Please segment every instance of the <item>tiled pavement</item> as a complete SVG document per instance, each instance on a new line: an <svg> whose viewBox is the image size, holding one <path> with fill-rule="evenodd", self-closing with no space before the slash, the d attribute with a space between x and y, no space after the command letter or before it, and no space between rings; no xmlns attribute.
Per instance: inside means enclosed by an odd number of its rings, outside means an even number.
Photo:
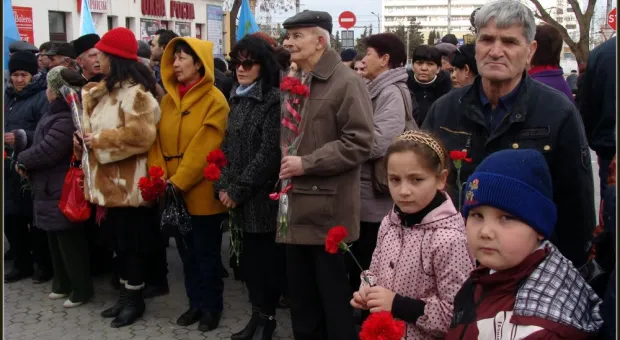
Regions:
<svg viewBox="0 0 620 340"><path fill-rule="evenodd" d="M181 262L172 240L168 250L170 295L147 300L147 309L144 317L133 325L119 329L109 327L110 319L104 320L99 316L99 312L114 303L116 294L107 283L107 278L96 280L96 296L92 302L73 309L66 309L62 306L63 300L52 301L47 298L51 288L51 283L36 285L28 279L16 283L4 285L4 339L11 340L121 340L125 339L138 340L170 340L229 339L232 332L241 329L249 318L247 292L240 283L230 278L225 280L224 314L219 328L211 332L202 333L197 330L196 324L186 328L177 326L174 321L187 309L186 297L184 291ZM289 310L278 310L278 328L276 332L276 339L292 339ZM599 203L598 168L596 161L596 155L592 152L596 204L597 212ZM5 272L12 265L5 261ZM223 255L227 254L228 249L223 249Z"/></svg>
<svg viewBox="0 0 620 340"><path fill-rule="evenodd" d="M172 239L168 250L170 294L162 297L158 297L146 300L146 312L142 319L132 325L118 329L111 328L109 324L111 320L101 318L98 313L115 303L116 292L108 284L109 278L100 278L95 281L96 295L92 301L77 308L67 309L62 306L64 300L50 300L47 296L51 290L51 282L34 285L30 279L4 285L4 339L11 340L121 340L125 339L136 340L171 340L230 339L230 334L241 329L250 317L247 290L231 277L225 280L224 310L219 329L204 333L197 331L197 324L187 327L176 326L176 320L187 308L187 300L183 283L182 264ZM292 339L289 310L278 309L276 339ZM5 272L13 265L7 261L5 265ZM227 254L228 249L223 249L223 255Z"/></svg>

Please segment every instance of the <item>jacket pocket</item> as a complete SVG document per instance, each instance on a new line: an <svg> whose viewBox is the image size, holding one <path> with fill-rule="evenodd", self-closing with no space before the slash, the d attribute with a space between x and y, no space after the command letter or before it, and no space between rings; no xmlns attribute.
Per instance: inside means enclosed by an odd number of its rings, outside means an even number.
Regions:
<svg viewBox="0 0 620 340"><path fill-rule="evenodd" d="M521 149L534 149L540 152L545 158L548 164L551 165L552 161L552 152L554 149L554 145L548 137L541 138L516 138L505 147L507 148L516 150Z"/></svg>
<svg viewBox="0 0 620 340"><path fill-rule="evenodd" d="M333 220L333 212L337 190L325 184L318 184L294 183L292 188L291 207L291 224L299 226L324 226Z"/></svg>

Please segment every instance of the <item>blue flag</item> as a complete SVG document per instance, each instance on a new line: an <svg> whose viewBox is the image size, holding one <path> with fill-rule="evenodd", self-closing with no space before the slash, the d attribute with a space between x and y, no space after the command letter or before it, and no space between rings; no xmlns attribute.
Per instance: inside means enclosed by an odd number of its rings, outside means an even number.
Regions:
<svg viewBox="0 0 620 340"><path fill-rule="evenodd" d="M238 41L242 39L245 35L252 34L259 31L259 28L257 24L254 16L252 12L249 4L249 0L242 0L242 3L240 11L238 25L237 24L236 40Z"/></svg>
<svg viewBox="0 0 620 340"><path fill-rule="evenodd" d="M16 24L12 7L11 0L4 0L4 15L3 19L4 33L4 70L8 70L9 52L9 45L13 42L21 40Z"/></svg>
<svg viewBox="0 0 620 340"><path fill-rule="evenodd" d="M82 0L80 20L80 36L88 34L95 34L96 32L91 14L90 10L88 6L88 0Z"/></svg>

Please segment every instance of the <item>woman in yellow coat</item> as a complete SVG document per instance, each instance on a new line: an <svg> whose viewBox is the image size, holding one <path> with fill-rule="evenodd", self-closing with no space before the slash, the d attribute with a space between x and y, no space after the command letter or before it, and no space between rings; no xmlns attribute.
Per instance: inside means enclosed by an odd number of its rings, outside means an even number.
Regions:
<svg viewBox="0 0 620 340"><path fill-rule="evenodd" d="M221 276L221 224L226 218L226 209L215 197L212 183L203 178L203 169L206 165L206 156L213 150L219 148L224 136L229 109L225 97L214 85L214 63L212 43L194 38L179 38L172 39L167 45L161 60L162 81L167 92L160 103L162 116L159 122L156 141L149 154L148 166L161 166L165 172L165 176L183 196L191 217L192 229L182 240L180 246L187 246L187 251L184 260L185 286L191 307L177 321L177 325L188 326L200 320L199 330L208 331L218 327L223 307L223 280Z"/></svg>

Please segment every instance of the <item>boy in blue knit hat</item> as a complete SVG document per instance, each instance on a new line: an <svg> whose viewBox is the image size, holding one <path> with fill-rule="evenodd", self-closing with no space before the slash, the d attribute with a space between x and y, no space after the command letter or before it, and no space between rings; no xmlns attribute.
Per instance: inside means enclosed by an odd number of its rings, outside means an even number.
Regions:
<svg viewBox="0 0 620 340"><path fill-rule="evenodd" d="M469 251L481 265L472 273L455 297L453 320L446 339L589 339L596 335L602 325L602 320L599 311L601 301L580 275L577 269L547 240L553 231L557 220L556 206L553 202L551 176L546 162L542 154L535 150L504 150L488 156L470 177L465 188L465 203L462 211L466 219L467 238Z"/></svg>

